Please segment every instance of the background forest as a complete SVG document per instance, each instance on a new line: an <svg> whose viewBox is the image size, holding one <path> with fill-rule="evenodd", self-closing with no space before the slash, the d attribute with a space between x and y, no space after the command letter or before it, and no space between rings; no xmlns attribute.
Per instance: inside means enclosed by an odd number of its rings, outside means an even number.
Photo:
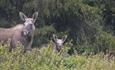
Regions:
<svg viewBox="0 0 115 70"><path fill-rule="evenodd" d="M68 35L68 37L66 41L67 43L71 43L71 48L69 52L73 54L73 50L77 50L78 53L82 53L85 52L89 53L93 52L94 54L100 52L107 52L107 51L112 49L115 48L115 39L114 35L115 23L115 1L113 0L0 0L0 27L10 27L20 23L22 23L22 22L19 17L19 13L20 11L23 12L29 16L30 16L36 11L40 12L39 13L39 16L37 21L35 24L36 28L34 41L33 45L34 47L38 47L42 44L47 43L52 39L52 34L54 33L61 36L66 35Z"/></svg>

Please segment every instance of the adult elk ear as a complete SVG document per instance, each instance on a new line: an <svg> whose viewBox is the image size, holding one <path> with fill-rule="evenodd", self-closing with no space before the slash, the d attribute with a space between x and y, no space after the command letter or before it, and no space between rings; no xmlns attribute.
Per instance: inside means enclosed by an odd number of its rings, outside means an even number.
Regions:
<svg viewBox="0 0 115 70"><path fill-rule="evenodd" d="M38 12L35 12L32 17L33 18L33 22L34 24L38 16Z"/></svg>
<svg viewBox="0 0 115 70"><path fill-rule="evenodd" d="M66 35L62 38L65 43L66 38L67 40L67 35Z"/></svg>
<svg viewBox="0 0 115 70"><path fill-rule="evenodd" d="M19 15L22 20L25 21L27 17L24 13L20 12L19 11Z"/></svg>

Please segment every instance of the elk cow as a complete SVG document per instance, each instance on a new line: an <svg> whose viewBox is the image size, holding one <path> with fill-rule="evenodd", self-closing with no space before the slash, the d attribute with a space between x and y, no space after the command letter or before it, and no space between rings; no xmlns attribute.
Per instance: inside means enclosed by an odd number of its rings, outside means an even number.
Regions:
<svg viewBox="0 0 115 70"><path fill-rule="evenodd" d="M0 28L0 42L5 42L9 40L10 40L10 44L9 51L13 51L11 50L16 47L17 43L20 42L24 47L24 51L32 50L31 49L31 48L33 40L34 32L35 28L34 24L38 16L38 12L35 12L32 17L33 18L28 18L24 13L20 12L19 13L20 18L25 22L23 24L19 24L13 27L9 28Z"/></svg>

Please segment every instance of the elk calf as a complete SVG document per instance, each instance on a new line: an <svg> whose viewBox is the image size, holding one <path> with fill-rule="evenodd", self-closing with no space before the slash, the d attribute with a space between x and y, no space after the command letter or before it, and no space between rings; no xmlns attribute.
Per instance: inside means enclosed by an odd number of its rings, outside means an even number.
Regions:
<svg viewBox="0 0 115 70"><path fill-rule="evenodd" d="M55 52L60 52L61 48L63 48L65 40L66 40L67 36L67 35L61 38L59 38L54 34L53 33L52 40L50 47L52 47ZM48 44L43 44L39 47L41 48L48 47Z"/></svg>
<svg viewBox="0 0 115 70"><path fill-rule="evenodd" d="M66 35L61 38L57 37L54 33L53 36L53 40L54 46L53 46L55 51L60 52L61 48L63 48L65 40L67 39L67 35Z"/></svg>

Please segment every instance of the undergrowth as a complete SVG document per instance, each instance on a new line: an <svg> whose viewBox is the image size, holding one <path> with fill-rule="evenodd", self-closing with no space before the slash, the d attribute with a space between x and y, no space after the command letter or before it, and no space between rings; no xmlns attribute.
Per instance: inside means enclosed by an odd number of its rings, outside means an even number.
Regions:
<svg viewBox="0 0 115 70"><path fill-rule="evenodd" d="M74 55L67 55L67 52L65 55L65 51L61 52L62 53L57 53L53 51L53 50L50 46L49 44L49 47L45 48L37 49L39 48L33 48L31 52L23 53L22 50L24 49L20 47L22 46L20 46L16 48L11 52L8 52L8 48L7 45L2 46L1 44L0 51L0 70L114 70L115 68L115 59L114 57L110 59L109 59L105 56L103 54L91 55L88 56L84 55L76 55L78 54ZM66 55L68 56L65 56Z"/></svg>

